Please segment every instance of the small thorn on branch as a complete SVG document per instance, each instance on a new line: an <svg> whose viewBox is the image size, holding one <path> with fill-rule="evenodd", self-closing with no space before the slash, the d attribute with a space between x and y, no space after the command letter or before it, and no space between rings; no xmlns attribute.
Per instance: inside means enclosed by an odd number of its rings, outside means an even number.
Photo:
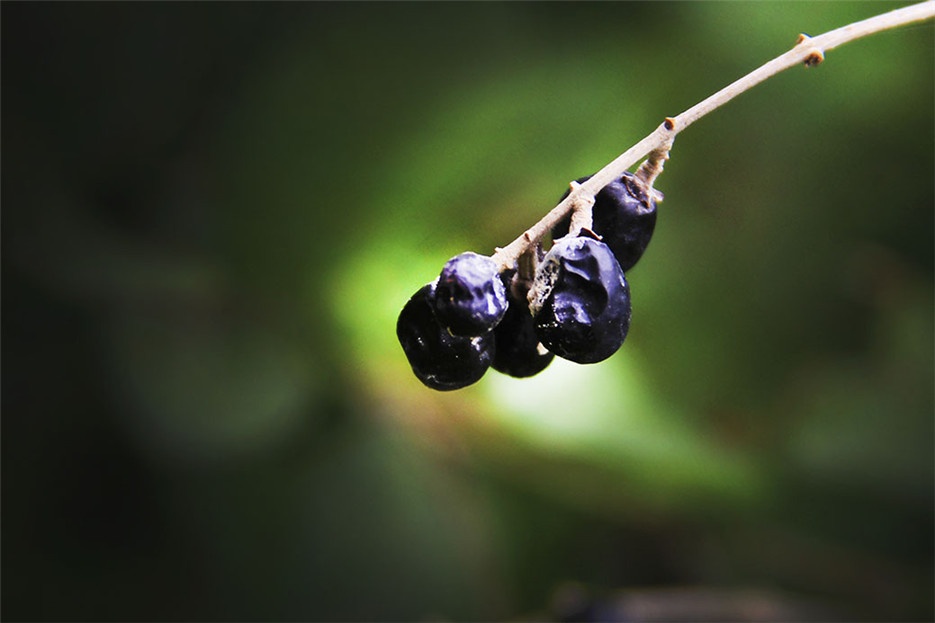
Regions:
<svg viewBox="0 0 935 623"><path fill-rule="evenodd" d="M820 64L824 59L824 52L816 46L803 61L806 67L811 67ZM798 47L812 41L811 37L801 32L798 36L794 47Z"/></svg>
<svg viewBox="0 0 935 623"><path fill-rule="evenodd" d="M807 67L815 66L821 63L824 59L824 55L822 51L817 49L812 52L809 55L804 61L804 65Z"/></svg>

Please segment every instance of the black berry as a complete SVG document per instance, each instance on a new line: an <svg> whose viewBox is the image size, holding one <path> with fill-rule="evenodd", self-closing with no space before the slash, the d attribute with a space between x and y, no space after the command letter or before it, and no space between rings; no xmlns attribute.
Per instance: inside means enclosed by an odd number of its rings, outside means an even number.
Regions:
<svg viewBox="0 0 935 623"><path fill-rule="evenodd" d="M498 265L488 257L471 252L465 252L449 260L445 265L439 277L434 300L435 310L438 320L455 335L470 336L481 335L491 330L500 322L508 307L508 302L506 290L500 278Z"/></svg>
<svg viewBox="0 0 935 623"><path fill-rule="evenodd" d="M617 259L622 270L626 272L636 264L646 249L652 237L657 217L657 209L656 202L648 197L636 182L632 173L626 172L623 176L604 187L595 197L595 203L592 210L592 230L602 237L602 241L610 247ZM553 229L552 234L554 241L568 234L570 219L566 218ZM589 176L576 180L581 183L589 180Z"/></svg>
<svg viewBox="0 0 935 623"><path fill-rule="evenodd" d="M535 324L526 300L511 296L509 306L503 318L494 330L496 348L492 366L495 370L514 377L523 378L537 374L546 368L554 358L554 354L544 349L535 330Z"/></svg>
<svg viewBox="0 0 935 623"><path fill-rule="evenodd" d="M629 328L631 309L629 286L617 260L608 245L589 237L581 236L573 238L565 237L556 241L537 269L535 282L531 291L531 310L534 316L537 335L546 348L561 357L579 363L596 363L609 357L617 351L624 341Z"/></svg>
<svg viewBox="0 0 935 623"><path fill-rule="evenodd" d="M452 335L436 318L433 308L436 287L434 283L423 287L412 296L399 315L396 328L399 341L417 378L430 388L443 391L459 389L478 381L484 374L492 362L495 348L493 334L489 332L481 336L469 337Z"/></svg>

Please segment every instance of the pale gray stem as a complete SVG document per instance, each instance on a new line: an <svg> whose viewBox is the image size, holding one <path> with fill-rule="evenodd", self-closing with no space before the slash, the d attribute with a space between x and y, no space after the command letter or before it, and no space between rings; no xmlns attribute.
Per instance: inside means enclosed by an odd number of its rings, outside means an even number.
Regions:
<svg viewBox="0 0 935 623"><path fill-rule="evenodd" d="M935 0L928 1L904 7L832 30L814 37L801 34L792 49L768 62L675 117L669 117L651 133L617 157L580 185L572 185L571 193L538 222L505 247L497 249L492 258L504 268L514 267L518 257L541 240L557 224L571 213L576 224L591 223L590 209L596 194L605 186L622 175L640 159L649 156L648 163L638 176L650 193L652 182L660 172L676 135L693 123L751 88L782 71L800 64L810 67L823 61L825 52L860 38L896 27L935 18ZM579 216L583 210L588 213Z"/></svg>

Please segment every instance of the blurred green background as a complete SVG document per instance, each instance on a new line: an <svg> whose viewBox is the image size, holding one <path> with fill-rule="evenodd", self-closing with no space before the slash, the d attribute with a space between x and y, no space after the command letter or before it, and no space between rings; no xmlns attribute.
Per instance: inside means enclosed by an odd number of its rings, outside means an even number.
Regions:
<svg viewBox="0 0 935 623"><path fill-rule="evenodd" d="M674 619L672 594L760 595L791 618L932 621L933 614L933 103L933 25L888 32L831 51L822 66L779 74L680 135L658 187L666 193L653 243L631 275L634 320L625 348L602 365L578 366L559 361L533 380L514 380L491 372L475 387L440 395L414 379L394 336L400 306L454 254L503 246L553 206L571 179L591 173L675 114L791 46L799 32L818 33L898 6L880 2L764 3L232 3L2 3L2 331L3 619L8 620L499 620L574 618L554 604L571 581L608 609L595 617L621 620L641 595Z"/></svg>

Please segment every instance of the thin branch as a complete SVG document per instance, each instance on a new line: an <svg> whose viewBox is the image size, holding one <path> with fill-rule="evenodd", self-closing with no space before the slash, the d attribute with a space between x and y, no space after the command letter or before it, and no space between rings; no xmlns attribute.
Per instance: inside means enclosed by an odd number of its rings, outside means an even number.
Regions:
<svg viewBox="0 0 935 623"><path fill-rule="evenodd" d="M813 66L823 61L825 52L857 39L889 29L935 18L935 0L904 7L832 30L814 37L800 35L794 47L673 118L669 117L651 133L617 157L580 185L573 184L570 194L539 221L506 247L497 249L492 258L505 268L513 268L519 256L542 239L551 229L571 212L581 209L589 210L595 195L605 186L621 176L640 159L649 156L637 175L651 191L652 181L662 171L662 162L668 158L668 153L677 134L696 121L758 84L782 71L797 65ZM589 214L577 220L584 222L590 222Z"/></svg>

